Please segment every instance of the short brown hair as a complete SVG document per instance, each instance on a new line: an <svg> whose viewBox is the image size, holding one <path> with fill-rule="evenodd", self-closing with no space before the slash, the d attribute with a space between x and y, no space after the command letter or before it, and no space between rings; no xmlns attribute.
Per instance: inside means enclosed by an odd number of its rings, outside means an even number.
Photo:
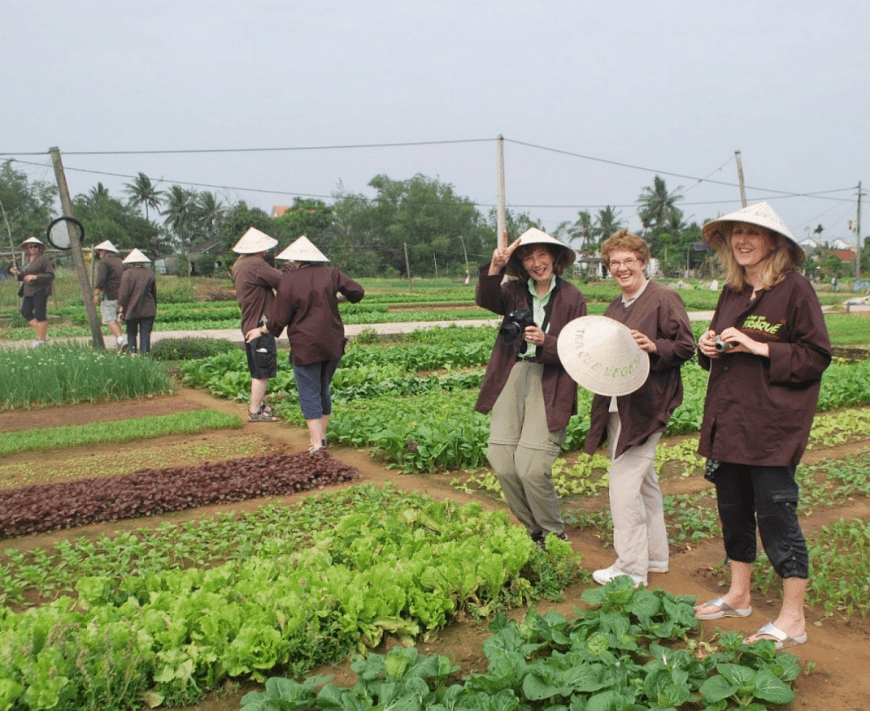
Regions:
<svg viewBox="0 0 870 711"><path fill-rule="evenodd" d="M605 265L609 264L609 256L611 252L621 250L627 250L633 252L637 257L641 261L645 264L649 263L650 255L650 250L648 245L645 240L634 234L629 232L627 228L622 228L612 235L602 243L600 250Z"/></svg>

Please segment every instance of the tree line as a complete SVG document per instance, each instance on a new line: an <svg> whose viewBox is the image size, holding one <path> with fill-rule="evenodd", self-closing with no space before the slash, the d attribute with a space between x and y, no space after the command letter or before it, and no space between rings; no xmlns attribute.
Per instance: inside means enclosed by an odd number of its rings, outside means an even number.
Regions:
<svg viewBox="0 0 870 711"><path fill-rule="evenodd" d="M206 275L218 264L230 265L234 257L230 248L252 226L278 239L281 249L303 233L335 263L356 276L407 276L406 257L413 276L459 276L488 260L494 247L497 218L495 208L484 213L471 199L458 195L452 185L418 174L407 180L395 180L381 173L367 184L376 192L374 197L347 191L339 183L330 204L318 199L295 198L280 217L273 218L263 210L241 201L227 205L213 193L172 185L163 189L142 172L124 187L122 196L112 196L102 183L73 199L74 214L85 227L85 247L107 239L124 251L137 247L153 258L176 254L195 255L208 245L210 249L196 258L197 271ZM664 179L655 175L652 185L643 188L636 202L636 214L642 226L641 233L665 274L677 276L689 269L712 268L712 254L702 245L700 224L687 222L679 205L681 188L669 190ZM41 181L31 181L8 160L0 166L0 198L11 246L32 235L40 236L57 211L57 188ZM594 213L579 210L576 220L563 222L550 231L526 212L506 212L507 232L514 238L533 225L543 228L581 253L593 255L601 242L627 223L616 207L608 205Z"/></svg>

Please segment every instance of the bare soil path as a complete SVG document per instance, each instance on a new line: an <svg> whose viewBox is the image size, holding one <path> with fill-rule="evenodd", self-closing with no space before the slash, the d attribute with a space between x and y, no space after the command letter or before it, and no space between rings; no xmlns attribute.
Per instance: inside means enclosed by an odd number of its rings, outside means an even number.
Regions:
<svg viewBox="0 0 870 711"><path fill-rule="evenodd" d="M787 709L835 709L839 711L870 711L870 617L849 621L824 617L820 610L808 610L809 643L793 650L808 669L795 681L797 699ZM161 414L207 407L244 416L245 405L216 398L206 392L182 388L177 394L121 403L71 406L0 414L0 432ZM380 485L388 482L402 490L423 492L437 499L450 498L462 503L475 501L490 509L504 508L504 503L489 496L463 493L449 485L455 473L431 476L403 475L370 458L368 451L333 446L331 455L360 470L363 482ZM719 538L691 547L672 551L670 573L651 576L650 584L680 595L693 595L704 600L722 593L721 582L712 570L723 554ZM15 462L31 466L41 481L64 479L64 462L70 458L92 458L96 464L105 455L147 459L149 451L186 447L184 456L191 458L190 437L167 438L154 442L32 454L16 455ZM237 457L266 448L300 452L307 448L307 433L282 422L270 423L247 423L239 431L198 435L195 442L207 450L212 445L234 445ZM130 530L172 521L182 521L221 511L253 511L265 503L264 499L182 512L165 516L88 527L1 542L3 548L26 549L49 546L62 539L82 536L95 537L121 530ZM444 654L461 667L462 674L485 670L487 661L482 654L482 643L490 634L485 625L469 621L452 625L433 640L419 645L420 652ZM750 633L777 615L779 601L755 595L752 602L755 613L747 620L723 620L701 623L710 635L716 626ZM614 553L588 532L568 530L571 543L583 556L583 565L590 570L611 564ZM870 504L862 498L836 508L818 511L803 521L806 531L817 530L834 519L870 518ZM203 711L236 711L245 692L257 686L245 685L208 698L194 708ZM578 584L567 590L563 603L538 605L540 611L554 609L570 616L585 586ZM665 493L701 489L707 484L699 477L690 480L666 479L661 482ZM870 444L867 440L859 444L809 454L807 460L835 459ZM354 683L347 662L338 668L320 669L316 673L334 674L336 682ZM84 476L100 476L98 465L88 471L86 463ZM290 503L305 495L299 494L281 499ZM526 610L515 610L512 617L521 618ZM0 486L17 485L0 480Z"/></svg>

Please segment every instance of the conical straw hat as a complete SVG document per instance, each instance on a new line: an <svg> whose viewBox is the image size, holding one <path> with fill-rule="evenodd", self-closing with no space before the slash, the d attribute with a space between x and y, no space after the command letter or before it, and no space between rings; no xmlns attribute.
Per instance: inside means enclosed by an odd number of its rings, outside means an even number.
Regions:
<svg viewBox="0 0 870 711"><path fill-rule="evenodd" d="M545 244L557 246L563 250L568 256L563 268L566 269L575 262L576 256L575 251L565 245L558 240L541 230L533 227L525 231L520 237L520 243L519 247L532 244ZM521 266L515 251L511 257L511 259L517 266Z"/></svg>
<svg viewBox="0 0 870 711"><path fill-rule="evenodd" d="M650 367L648 355L637 344L626 326L608 317L596 315L591 315L574 319L561 330L557 342L557 351L563 367L578 384L594 393L607 396L618 396L630 394L640 388L646 381Z"/></svg>
<svg viewBox="0 0 870 711"><path fill-rule="evenodd" d="M142 252L137 248L135 248L121 261L126 264L139 263L150 263L151 260Z"/></svg>
<svg viewBox="0 0 870 711"><path fill-rule="evenodd" d="M31 236L22 242L19 246L23 247L28 244L36 244L44 248L47 246L37 238Z"/></svg>
<svg viewBox="0 0 870 711"><path fill-rule="evenodd" d="M232 251L241 254L255 254L267 251L277 246L278 241L272 237L253 227L250 227L232 248Z"/></svg>
<svg viewBox="0 0 870 711"><path fill-rule="evenodd" d="M705 224L702 229L702 238L716 250L726 247L725 234L730 233L734 223L741 222L757 225L763 227L781 235L789 241L789 248L796 265L802 264L805 259L805 255L802 249L781 219L767 202L762 202L757 204L745 207L740 210L710 221Z"/></svg>
<svg viewBox="0 0 870 711"><path fill-rule="evenodd" d="M93 247L93 251L102 250L118 253L118 251L110 240L106 240Z"/></svg>
<svg viewBox="0 0 870 711"><path fill-rule="evenodd" d="M278 259L309 262L327 262L330 260L303 234L275 257Z"/></svg>

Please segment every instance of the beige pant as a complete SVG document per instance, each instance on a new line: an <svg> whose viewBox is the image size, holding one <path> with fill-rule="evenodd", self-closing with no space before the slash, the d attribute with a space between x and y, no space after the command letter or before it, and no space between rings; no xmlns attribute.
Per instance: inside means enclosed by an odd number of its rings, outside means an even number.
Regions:
<svg viewBox="0 0 870 711"><path fill-rule="evenodd" d="M558 498L551 477L551 468L560 451L566 435L565 428L552 432L548 431L542 387L543 364L519 360L512 369L508 381L493 406L487 457L498 478L508 505L518 520L524 525L531 536L537 538L552 533L560 534L564 532L564 522L560 514Z"/></svg>
<svg viewBox="0 0 870 711"><path fill-rule="evenodd" d="M609 496L614 529L614 548L617 554L616 567L623 572L633 575L647 576L650 560L667 562L669 558L668 540L664 517L662 495L654 465L655 450L662 433L652 434L644 444L629 449L617 458L613 457L621 426L617 412L611 412L608 421L608 434L611 457L609 477Z"/></svg>

